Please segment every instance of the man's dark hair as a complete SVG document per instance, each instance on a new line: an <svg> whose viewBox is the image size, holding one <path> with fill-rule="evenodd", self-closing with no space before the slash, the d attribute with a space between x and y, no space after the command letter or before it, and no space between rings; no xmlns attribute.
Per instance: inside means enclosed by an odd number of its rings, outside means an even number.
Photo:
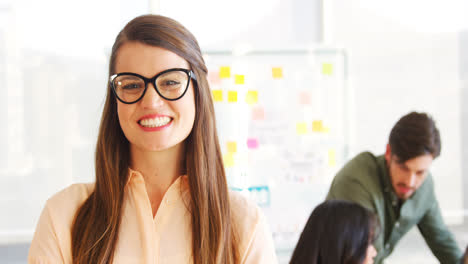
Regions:
<svg viewBox="0 0 468 264"><path fill-rule="evenodd" d="M392 129L389 138L389 143L391 148L391 152L398 157L398 161L402 163L413 158L420 156L420 155L431 154L434 159L440 155L441 147L440 135L433 119L425 113L411 112L400 119Z"/></svg>

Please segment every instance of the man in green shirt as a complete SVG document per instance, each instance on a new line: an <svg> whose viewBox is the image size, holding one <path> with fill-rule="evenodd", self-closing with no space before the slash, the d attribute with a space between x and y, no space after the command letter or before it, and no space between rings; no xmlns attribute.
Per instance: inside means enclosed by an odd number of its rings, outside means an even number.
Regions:
<svg viewBox="0 0 468 264"><path fill-rule="evenodd" d="M350 161L338 172L333 181L326 199L340 199L354 201L371 210L378 216L381 226L379 235L374 245L378 252L375 263L379 264L390 254L398 241L413 227L417 225L427 244L433 253L442 264L457 264L462 263L462 253L452 235L443 221L435 194L433 180L429 170L433 160L439 156L441 147L439 131L431 117L424 113L412 112L401 118L395 125L391 131L385 154L380 156L376 156L369 152L361 153Z"/></svg>

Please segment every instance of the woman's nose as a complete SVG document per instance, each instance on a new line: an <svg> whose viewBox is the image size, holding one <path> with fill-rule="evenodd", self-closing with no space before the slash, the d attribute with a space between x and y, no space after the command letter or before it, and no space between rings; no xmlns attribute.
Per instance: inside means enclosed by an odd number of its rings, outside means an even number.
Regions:
<svg viewBox="0 0 468 264"><path fill-rule="evenodd" d="M141 105L145 108L156 108L163 104L164 103L164 99L158 94L153 84L148 84L148 86L144 95L142 99L141 100Z"/></svg>

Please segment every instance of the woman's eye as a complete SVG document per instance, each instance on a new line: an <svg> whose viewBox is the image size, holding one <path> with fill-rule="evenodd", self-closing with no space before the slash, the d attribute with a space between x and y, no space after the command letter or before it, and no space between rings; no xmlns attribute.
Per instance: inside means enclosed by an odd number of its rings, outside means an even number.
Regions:
<svg viewBox="0 0 468 264"><path fill-rule="evenodd" d="M171 86L172 85L176 85L180 84L180 83L174 80L167 80L165 83L165 85Z"/></svg>
<svg viewBox="0 0 468 264"><path fill-rule="evenodd" d="M128 84L123 86L123 89L129 89L127 90L133 89L137 89L141 88L141 85L135 83L133 84Z"/></svg>

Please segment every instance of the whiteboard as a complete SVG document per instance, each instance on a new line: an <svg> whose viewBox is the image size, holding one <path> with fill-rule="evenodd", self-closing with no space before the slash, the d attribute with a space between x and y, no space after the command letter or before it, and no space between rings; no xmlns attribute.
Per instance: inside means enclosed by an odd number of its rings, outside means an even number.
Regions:
<svg viewBox="0 0 468 264"><path fill-rule="evenodd" d="M298 237L312 209L324 199L334 175L347 159L349 135L349 114L346 84L346 52L340 49L323 47L306 50L272 50L250 51L241 54L219 51L207 52L205 55L217 118L217 126L225 167L230 188L241 192L257 202L265 212L272 231L277 251L290 252L297 242Z"/></svg>

